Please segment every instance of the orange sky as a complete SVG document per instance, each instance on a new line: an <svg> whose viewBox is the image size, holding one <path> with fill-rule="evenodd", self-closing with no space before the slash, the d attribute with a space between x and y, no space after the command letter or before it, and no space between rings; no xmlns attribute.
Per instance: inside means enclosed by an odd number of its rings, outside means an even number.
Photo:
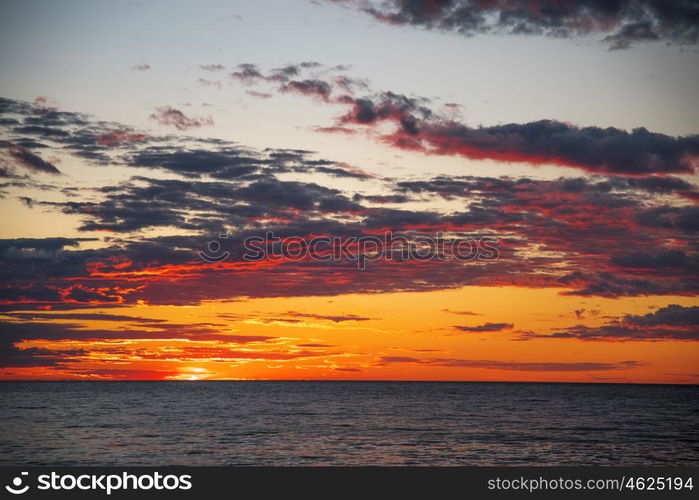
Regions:
<svg viewBox="0 0 699 500"><path fill-rule="evenodd" d="M547 331L580 323L596 326L625 313L644 314L659 306L674 303L689 306L697 303L696 299L683 297L616 299L567 297L558 290L509 287L468 287L445 291L316 297L255 299L227 302L207 302L199 306L136 306L118 311L135 317L159 319L164 318L173 323L213 323L221 334L231 336L231 340L170 339L164 340L25 340L18 344L21 349L36 347L61 351L84 350L77 360L60 367L7 368L1 373L5 379L109 379L134 378L187 380L220 379L480 380L669 383L697 383L696 361L699 349L696 343L679 341L600 342L571 339L517 340L519 330ZM502 322L513 324L512 328L491 332L465 332L454 329L455 325L473 326ZM83 321L84 329L121 329L125 325L109 321ZM487 362L487 366L434 366L435 359ZM289 312L339 318L351 314L370 319L337 321L288 315ZM605 365L591 368L575 368L576 362ZM248 336L269 339L240 343L237 339ZM631 367L614 365L626 361L639 362ZM532 304L546 304L545 310L532 310ZM574 310L589 311L579 320ZM497 363L513 363L504 368ZM545 363L566 364L551 367Z"/></svg>
<svg viewBox="0 0 699 500"><path fill-rule="evenodd" d="M268 379L473 380L699 383L699 109L696 90L699 56L684 6L603 8L595 1L551 9L529 1L523 10L503 2L466 2L458 9L448 2L367 2L215 2L205 9L193 2L169 2L166 20L160 4L75 2L13 2L0 23L0 127L0 379ZM253 262L243 251L248 238L354 238L383 237L389 232L432 254L395 260L391 252L364 267L351 257L372 255L356 243L341 260L274 258L274 243L265 257ZM427 238L457 242L490 240L498 251L485 258L441 260L441 251L415 242Z"/></svg>

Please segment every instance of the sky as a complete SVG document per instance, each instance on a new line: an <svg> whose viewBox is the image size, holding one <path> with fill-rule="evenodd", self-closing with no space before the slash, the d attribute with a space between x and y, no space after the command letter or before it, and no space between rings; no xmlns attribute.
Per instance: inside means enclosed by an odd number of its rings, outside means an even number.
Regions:
<svg viewBox="0 0 699 500"><path fill-rule="evenodd" d="M417 380L696 383L699 379L698 229L699 107L699 2L674 0L552 1L456 0L172 1L3 1L0 25L0 379L177 380L228 379ZM347 251L336 259L326 243L295 258L315 238L331 238ZM251 259L248 238L256 238L265 255ZM404 238L400 248L386 244L387 233ZM454 258L455 249L472 249L467 258Z"/></svg>

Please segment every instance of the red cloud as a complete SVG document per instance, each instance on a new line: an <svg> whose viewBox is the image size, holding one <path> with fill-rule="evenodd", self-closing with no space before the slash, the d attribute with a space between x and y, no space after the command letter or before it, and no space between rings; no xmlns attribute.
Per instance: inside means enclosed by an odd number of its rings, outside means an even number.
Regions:
<svg viewBox="0 0 699 500"><path fill-rule="evenodd" d="M150 137L149 135L145 134L134 133L132 130L127 129L123 130L105 133L98 136L96 140L97 143L102 145L113 146L123 143L144 141Z"/></svg>
<svg viewBox="0 0 699 500"><path fill-rule="evenodd" d="M204 117L188 117L180 110L167 106L157 107L155 113L151 114L150 118L165 126L171 126L179 130L187 130L187 129L214 125L214 121L210 116Z"/></svg>

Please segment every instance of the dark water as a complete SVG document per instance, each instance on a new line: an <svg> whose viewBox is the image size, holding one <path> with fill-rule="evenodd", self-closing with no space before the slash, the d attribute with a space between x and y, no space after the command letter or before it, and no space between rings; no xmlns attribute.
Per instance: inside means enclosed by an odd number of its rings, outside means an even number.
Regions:
<svg viewBox="0 0 699 500"><path fill-rule="evenodd" d="M226 465L233 464L266 465L433 465L697 465L699 461L699 386L483 383L313 382L1 382L0 387L0 465Z"/></svg>

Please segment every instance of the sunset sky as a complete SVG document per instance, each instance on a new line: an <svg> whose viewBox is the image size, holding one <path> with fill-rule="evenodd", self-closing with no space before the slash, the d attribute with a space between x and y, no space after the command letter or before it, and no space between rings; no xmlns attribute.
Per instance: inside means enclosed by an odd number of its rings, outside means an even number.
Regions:
<svg viewBox="0 0 699 500"><path fill-rule="evenodd" d="M257 379L458 380L695 383L699 382L699 177L699 3L691 1L630 0L596 1L415 0L93 1L3 1L0 26L0 379ZM363 270L351 261L244 259L243 240L271 232L283 238L383 236L388 230L412 240L442 234L447 240L497 238L498 258L469 260L371 260Z"/></svg>

